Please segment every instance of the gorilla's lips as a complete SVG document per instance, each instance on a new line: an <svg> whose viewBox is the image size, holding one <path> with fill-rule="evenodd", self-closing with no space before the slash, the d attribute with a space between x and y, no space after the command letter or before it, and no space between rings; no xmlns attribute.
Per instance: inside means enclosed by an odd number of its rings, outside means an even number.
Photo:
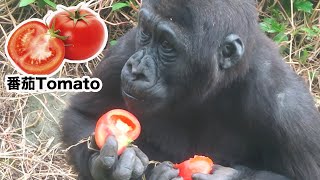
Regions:
<svg viewBox="0 0 320 180"><path fill-rule="evenodd" d="M125 97L135 100L139 101L140 99L132 95L131 94L126 92L127 91L122 90L122 94L124 98Z"/></svg>
<svg viewBox="0 0 320 180"><path fill-rule="evenodd" d="M147 101L146 97L139 97L128 92L124 90L122 90L122 96L128 109L132 112L136 113L137 114L145 113L145 111L147 108L149 111L151 106L150 102Z"/></svg>

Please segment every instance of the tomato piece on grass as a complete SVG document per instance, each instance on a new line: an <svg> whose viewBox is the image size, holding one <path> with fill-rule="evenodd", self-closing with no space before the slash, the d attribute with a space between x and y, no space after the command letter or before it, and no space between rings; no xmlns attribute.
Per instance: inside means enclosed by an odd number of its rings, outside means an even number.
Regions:
<svg viewBox="0 0 320 180"><path fill-rule="evenodd" d="M54 15L52 19L50 20L49 27L54 27L55 30L60 30L59 35L69 37L64 41L66 45L66 50L65 57L70 60L84 60L93 56L101 50L105 45L105 40L106 36L105 29L103 22L99 21L98 17L92 13L88 10L80 8L81 9L67 9Z"/></svg>
<svg viewBox="0 0 320 180"><path fill-rule="evenodd" d="M115 136L118 143L118 154L121 154L124 150L128 144L129 144L136 139L137 139L140 133L141 129L140 124L136 117L128 111L120 109L115 109L106 113L102 116L101 116L96 125L95 132L95 139L97 146L101 149L109 135L113 135Z"/></svg>
<svg viewBox="0 0 320 180"><path fill-rule="evenodd" d="M6 48L11 59L20 69L26 73L31 74L43 74L47 75L57 70L62 63L64 58L65 51L64 44L62 40L52 36L49 32L49 29L46 25L39 21L34 20L27 22L14 31L9 40Z"/></svg>
<svg viewBox="0 0 320 180"><path fill-rule="evenodd" d="M195 155L194 157L179 164L175 164L175 168L179 169L179 176L183 178L185 180L192 180L192 174L199 173L208 174L212 172L213 168L213 161L209 158L208 157Z"/></svg>

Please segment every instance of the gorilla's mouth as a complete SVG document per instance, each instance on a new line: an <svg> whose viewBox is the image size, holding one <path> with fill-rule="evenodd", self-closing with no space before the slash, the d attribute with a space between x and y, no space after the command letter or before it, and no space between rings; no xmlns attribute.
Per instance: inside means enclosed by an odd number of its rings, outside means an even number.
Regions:
<svg viewBox="0 0 320 180"><path fill-rule="evenodd" d="M131 94L124 90L122 90L122 96L125 103L129 111L133 113L139 114L144 112L144 109L146 109L146 105L144 101L144 99L138 98L138 97Z"/></svg>
<svg viewBox="0 0 320 180"><path fill-rule="evenodd" d="M126 97L127 98L129 98L133 100L140 101L140 99L132 95L124 90L122 90L122 95Z"/></svg>

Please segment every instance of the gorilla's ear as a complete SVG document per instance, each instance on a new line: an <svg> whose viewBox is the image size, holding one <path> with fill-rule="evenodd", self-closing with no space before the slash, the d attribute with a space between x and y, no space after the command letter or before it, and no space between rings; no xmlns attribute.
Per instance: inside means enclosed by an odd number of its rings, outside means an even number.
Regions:
<svg viewBox="0 0 320 180"><path fill-rule="evenodd" d="M227 36L224 41L221 45L220 50L221 57L219 59L219 65L221 69L227 69L238 63L242 57L244 53L245 48L243 43L239 36L235 34L231 34Z"/></svg>

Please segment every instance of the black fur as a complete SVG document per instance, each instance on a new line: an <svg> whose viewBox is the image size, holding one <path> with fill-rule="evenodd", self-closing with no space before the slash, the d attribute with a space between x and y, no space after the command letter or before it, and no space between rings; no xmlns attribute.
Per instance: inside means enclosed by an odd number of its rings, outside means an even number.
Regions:
<svg viewBox="0 0 320 180"><path fill-rule="evenodd" d="M254 3L249 0L187 0L144 0L139 25L121 38L116 45L109 50L93 75L103 81L103 89L97 93L80 93L71 99L70 106L65 112L62 122L64 144L70 146L93 133L96 121L103 113L114 108L128 109L136 115L142 124L142 132L135 144L148 156L150 160L180 162L197 154L210 156L216 164L235 168L239 173L233 179L280 179L284 176L288 178L310 180L320 179L320 117L309 92L301 78L293 72L291 68L283 62L274 43L259 31ZM219 61L224 60L220 46L231 33L240 37L245 49L243 54L232 67L225 69L219 68ZM70 159L82 179L91 179L89 161L93 153L87 150L87 144L82 144L70 149ZM161 44L163 38L168 39L175 50L169 54L162 54L154 49ZM138 61L143 64L143 70L135 71L131 68ZM161 27L164 32L170 31L175 32L173 36L158 32ZM144 55L137 60L138 55L130 57L138 51ZM150 40L142 42L141 37L152 36ZM136 98L123 95L123 91L128 92ZM237 164L246 168L236 168Z"/></svg>

